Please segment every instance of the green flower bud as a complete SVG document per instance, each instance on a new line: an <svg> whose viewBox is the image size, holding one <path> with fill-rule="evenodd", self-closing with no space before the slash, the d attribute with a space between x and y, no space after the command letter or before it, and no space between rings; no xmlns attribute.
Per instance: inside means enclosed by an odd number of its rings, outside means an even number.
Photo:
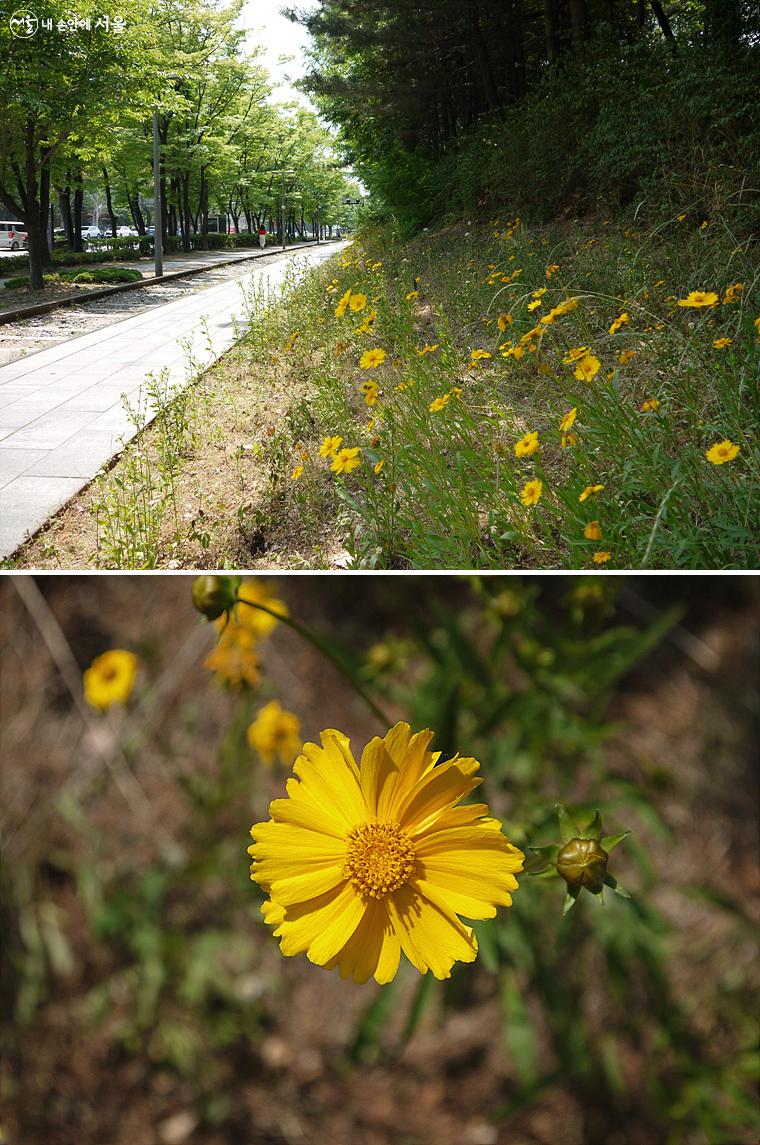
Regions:
<svg viewBox="0 0 760 1145"><path fill-rule="evenodd" d="M564 844L557 857L557 871L566 882L569 888L579 889L586 887L592 894L598 894L602 891L607 871L608 855L597 840L577 837Z"/></svg>
<svg viewBox="0 0 760 1145"><path fill-rule="evenodd" d="M216 619L234 607L241 578L236 577L213 575L204 575L196 578L193 583L192 590L192 598L195 608L210 620Z"/></svg>

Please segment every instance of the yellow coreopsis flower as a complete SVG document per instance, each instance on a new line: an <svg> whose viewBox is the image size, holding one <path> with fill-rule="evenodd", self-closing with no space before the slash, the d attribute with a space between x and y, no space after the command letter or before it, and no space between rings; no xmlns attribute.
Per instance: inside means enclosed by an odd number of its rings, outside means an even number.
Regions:
<svg viewBox="0 0 760 1145"><path fill-rule="evenodd" d="M597 494L603 490L605 486L601 484L586 486L579 496L579 501L583 502L593 495Z"/></svg>
<svg viewBox="0 0 760 1145"><path fill-rule="evenodd" d="M609 329L609 334L614 335L621 326L629 322L630 318L628 312L622 312L612 323Z"/></svg>
<svg viewBox="0 0 760 1145"><path fill-rule="evenodd" d="M270 803L270 821L252 826L251 876L270 896L261 908L266 923L272 926L284 956L306 953L310 961L361 983L372 977L382 985L395 978L402 951L420 973L448 979L455 961L473 962L479 948L472 928L462 923L458 915L475 920L494 917L497 906L509 906L525 856L501 833L501 825L482 803L456 806L478 784L476 759L457 757L439 764L440 754L427 750L433 735L430 729L413 735L408 724L398 723L382 738L372 739L356 764L348 738L335 729L322 732L322 746L306 743L287 785L287 797Z"/></svg>
<svg viewBox="0 0 760 1145"><path fill-rule="evenodd" d="M620 352L618 357L618 361L621 366L627 365L632 359L635 355L635 351L629 350L624 350Z"/></svg>
<svg viewBox="0 0 760 1145"><path fill-rule="evenodd" d="M723 300L723 305L737 302L743 290L743 284L738 282L729 286L726 290Z"/></svg>
<svg viewBox="0 0 760 1145"><path fill-rule="evenodd" d="M501 332L505 331L508 325L512 324L513 318L511 314L507 313L501 313L497 319L497 324L498 328Z"/></svg>
<svg viewBox="0 0 760 1145"><path fill-rule="evenodd" d="M262 762L270 767L278 757L284 766L290 765L301 748L300 727L300 720L295 714L282 708L279 702L275 700L264 706L247 729L247 738L249 746L260 755Z"/></svg>
<svg viewBox="0 0 760 1145"><path fill-rule="evenodd" d="M362 369L372 369L376 368L384 362L386 358L386 351L380 347L365 351L362 355L359 364Z"/></svg>
<svg viewBox="0 0 760 1145"><path fill-rule="evenodd" d="M225 625L225 618L221 617L214 622L215 627L224 635L234 638L236 634L236 629L245 629L253 635L254 640L260 640L269 634L279 623L278 616L289 616L287 604L276 596L277 590L275 586L252 577L243 583L238 590L237 620L229 617ZM278 615L272 616L255 605L261 605Z"/></svg>
<svg viewBox="0 0 760 1145"><path fill-rule="evenodd" d="M603 535L599 520L594 520L589 522L588 522L584 529L584 537L589 540L599 541Z"/></svg>
<svg viewBox="0 0 760 1145"><path fill-rule="evenodd" d="M563 449L576 446L578 442L578 436L571 432L569 433L563 433L561 437L561 448Z"/></svg>
<svg viewBox="0 0 760 1145"><path fill-rule="evenodd" d="M713 347L717 349L721 349L725 348L733 343L733 339L729 337L721 337L714 340L713 343Z"/></svg>
<svg viewBox="0 0 760 1145"><path fill-rule="evenodd" d="M648 399L643 402L641 406L641 412L656 412L660 407L661 403L659 399L653 399Z"/></svg>
<svg viewBox="0 0 760 1145"><path fill-rule="evenodd" d="M405 297L407 301L415 300L419 298L419 290L413 290L408 292Z"/></svg>
<svg viewBox="0 0 760 1145"><path fill-rule="evenodd" d="M574 377L579 380L590 382L597 374L601 366L600 360L592 354L587 354L577 362L574 372Z"/></svg>
<svg viewBox="0 0 760 1145"><path fill-rule="evenodd" d="M422 348L418 348L416 352L418 356L422 357L426 355L434 353L439 348L439 344L425 344Z"/></svg>
<svg viewBox="0 0 760 1145"><path fill-rule="evenodd" d="M559 427L561 432L566 433L570 430L574 423L578 412L577 407L574 407L562 417Z"/></svg>
<svg viewBox="0 0 760 1145"><path fill-rule="evenodd" d="M260 681L260 659L256 650L257 645L256 636L251 628L230 618L220 637L216 647L205 659L204 666L215 673L219 681L234 689L239 689L245 684L254 689ZM274 620L261 612L262 617Z"/></svg>
<svg viewBox="0 0 760 1145"><path fill-rule="evenodd" d="M560 268L559 264L550 264L546 269L546 279L549 280L557 270L561 269Z"/></svg>
<svg viewBox="0 0 760 1145"><path fill-rule="evenodd" d="M447 404L451 400L451 395L449 392L434 399L429 406L429 412L440 412Z"/></svg>
<svg viewBox="0 0 760 1145"><path fill-rule="evenodd" d="M334 458L330 469L337 474L349 473L360 465L360 449L356 447L340 449Z"/></svg>
<svg viewBox="0 0 760 1145"><path fill-rule="evenodd" d="M301 478L304 472L304 465L297 465L292 471L291 476L291 480L295 481Z"/></svg>
<svg viewBox="0 0 760 1145"><path fill-rule="evenodd" d="M541 299L539 298L528 303L527 308L528 311L533 311L538 308L542 305Z"/></svg>
<svg viewBox="0 0 760 1145"><path fill-rule="evenodd" d="M366 404L371 407L377 403L379 391L378 383L373 380L368 380L361 383L360 390L364 397Z"/></svg>
<svg viewBox="0 0 760 1145"><path fill-rule="evenodd" d="M113 649L100 654L83 673L83 688L86 702L98 710L106 710L116 704L126 704L132 694L138 669L138 660L134 653L121 649Z"/></svg>
<svg viewBox="0 0 760 1145"><path fill-rule="evenodd" d="M324 458L334 457L343 440L342 436L332 436L324 439L319 449L319 455Z"/></svg>
<svg viewBox="0 0 760 1145"><path fill-rule="evenodd" d="M718 296L716 292L692 291L683 299L677 301L678 307L698 308L714 306L718 301Z"/></svg>
<svg viewBox="0 0 760 1145"><path fill-rule="evenodd" d="M491 358L493 354L483 349L475 349L471 351L471 361L487 360Z"/></svg>
<svg viewBox="0 0 760 1145"><path fill-rule="evenodd" d="M707 460L714 465L720 465L732 460L737 456L740 451L740 446L727 439L723 441L715 444L708 449L705 455Z"/></svg>
<svg viewBox="0 0 760 1145"><path fill-rule="evenodd" d="M593 559L594 563L601 565L611 560L612 556L611 552L605 551L599 551L594 554Z"/></svg>
<svg viewBox="0 0 760 1145"><path fill-rule="evenodd" d="M352 292L350 287L343 295L339 301L335 311L336 316L342 316L349 304Z"/></svg>
<svg viewBox="0 0 760 1145"><path fill-rule="evenodd" d="M348 301L348 306L352 312L357 313L363 310L367 303L367 296L362 293L357 293L351 295Z"/></svg>
<svg viewBox="0 0 760 1145"><path fill-rule="evenodd" d="M532 456L539 448L538 431L532 431L527 433L518 441L514 444L514 452L517 457L525 457Z"/></svg>
<svg viewBox="0 0 760 1145"><path fill-rule="evenodd" d="M379 476L381 473L385 463L385 459L380 459L373 468L374 475Z"/></svg>
<svg viewBox="0 0 760 1145"><path fill-rule="evenodd" d="M533 479L525 484L520 492L520 498L523 504L527 507L531 507L537 505L542 495L542 482L538 479Z"/></svg>

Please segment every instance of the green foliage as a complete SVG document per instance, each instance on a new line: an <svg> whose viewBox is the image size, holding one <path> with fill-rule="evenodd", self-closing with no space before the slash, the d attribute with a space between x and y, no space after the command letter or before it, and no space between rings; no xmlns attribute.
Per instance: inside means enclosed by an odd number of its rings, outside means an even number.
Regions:
<svg viewBox="0 0 760 1145"><path fill-rule="evenodd" d="M76 284L112 284L132 282L141 280L143 276L140 271L132 268L100 268L87 271L63 271L42 276L44 285L55 285L70 282ZM30 284L30 277L26 275L7 279L4 284L6 289L12 289L28 288Z"/></svg>

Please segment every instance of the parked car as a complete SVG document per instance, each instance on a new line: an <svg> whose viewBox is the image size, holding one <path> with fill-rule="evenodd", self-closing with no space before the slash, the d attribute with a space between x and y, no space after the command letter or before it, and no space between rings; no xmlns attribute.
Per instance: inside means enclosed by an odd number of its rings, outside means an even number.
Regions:
<svg viewBox="0 0 760 1145"><path fill-rule="evenodd" d="M135 228L127 226L119 226L117 229L117 237L135 237L139 234Z"/></svg>
<svg viewBox="0 0 760 1145"><path fill-rule="evenodd" d="M12 221L0 221L0 249L8 249L12 251L18 251L21 247L27 238L27 232L24 224Z"/></svg>
<svg viewBox="0 0 760 1145"><path fill-rule="evenodd" d="M81 234L83 239L97 239L101 237L101 233L99 227L94 225L83 226Z"/></svg>

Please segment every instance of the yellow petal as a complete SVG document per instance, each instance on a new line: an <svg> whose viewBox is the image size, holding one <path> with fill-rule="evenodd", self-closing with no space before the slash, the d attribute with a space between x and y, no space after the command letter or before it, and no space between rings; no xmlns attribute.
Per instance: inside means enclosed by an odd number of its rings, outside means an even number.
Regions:
<svg viewBox="0 0 760 1145"><path fill-rule="evenodd" d="M492 830L500 831L501 825L499 821L488 817L489 806L483 802L456 806L444 811L436 820L423 831L415 832L415 842L425 838L430 834L441 830L476 824L487 827Z"/></svg>
<svg viewBox="0 0 760 1145"><path fill-rule="evenodd" d="M440 757L440 753L432 753L427 750L434 733L427 729L412 735L410 725L400 721L384 737L386 751L397 767L398 774L389 778L384 787L378 805L378 818L396 821L401 802L421 778L431 770Z"/></svg>
<svg viewBox="0 0 760 1145"><path fill-rule="evenodd" d="M371 818L386 818L378 813L382 792L389 781L395 781L398 776L398 770L387 750L383 739L376 737L365 747L361 760L361 786Z"/></svg>
<svg viewBox="0 0 760 1145"><path fill-rule="evenodd" d="M405 954L421 973L431 970L435 977L441 979L450 977L451 969L455 961L472 962L477 956L477 941L471 928L465 927L456 917L427 898L413 884L406 884L387 898L391 920Z"/></svg>
<svg viewBox="0 0 760 1145"><path fill-rule="evenodd" d="M304 745L303 754L296 760L294 771L313 800L330 813L337 827L342 825L345 831L367 818L367 807L360 787L358 770L348 748L348 740L337 733L323 732L323 747L308 743Z"/></svg>
<svg viewBox="0 0 760 1145"><path fill-rule="evenodd" d="M349 884L343 882L339 886L312 899L285 907L283 920L274 932L281 940L280 944L283 954L290 956L305 952L312 961L328 961L345 944L357 925L364 911L364 907ZM315 958L313 951L319 956Z"/></svg>
<svg viewBox="0 0 760 1145"><path fill-rule="evenodd" d="M378 984L386 984L396 976L400 958L400 943L390 920L385 902L372 899L367 908L363 918L352 936L341 950L328 964L328 968L339 967L342 978L352 977L356 983L366 982L373 974Z"/></svg>
<svg viewBox="0 0 760 1145"><path fill-rule="evenodd" d="M329 866L321 865L315 869L299 869L297 873L286 873L280 865L279 872L280 877L272 877L268 880L269 892L273 900L286 907L312 899L338 886L343 880L343 862Z"/></svg>
<svg viewBox="0 0 760 1145"><path fill-rule="evenodd" d="M457 914L473 920L481 920L496 917L496 906L484 899L462 891L454 890L449 881L446 881L444 890L435 878L428 877L427 871L417 879L417 885L427 898L442 905ZM511 897L507 895L508 901L501 905L511 905Z"/></svg>
<svg viewBox="0 0 760 1145"><path fill-rule="evenodd" d="M428 826L431 817L437 817L477 786L482 780L472 777L479 764L473 759L452 759L422 777L402 803L399 812L399 821L402 827L414 836L417 831L423 832Z"/></svg>

